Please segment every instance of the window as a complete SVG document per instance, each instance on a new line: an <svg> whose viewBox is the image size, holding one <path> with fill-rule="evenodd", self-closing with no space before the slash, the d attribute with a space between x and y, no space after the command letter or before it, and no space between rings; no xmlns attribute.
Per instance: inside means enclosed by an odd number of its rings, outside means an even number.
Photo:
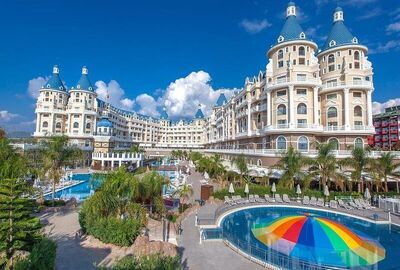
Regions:
<svg viewBox="0 0 400 270"><path fill-rule="evenodd" d="M354 62L354 68L356 69L360 69L360 63L358 62Z"/></svg>
<svg viewBox="0 0 400 270"><path fill-rule="evenodd" d="M297 74L297 81L306 81L306 74Z"/></svg>
<svg viewBox="0 0 400 270"><path fill-rule="evenodd" d="M42 124L43 129L44 128L47 128L48 126L48 122L46 121L45 120Z"/></svg>
<svg viewBox="0 0 400 270"><path fill-rule="evenodd" d="M360 92L353 92L353 97L356 98L361 98L362 97L362 93Z"/></svg>
<svg viewBox="0 0 400 270"><path fill-rule="evenodd" d="M299 46L299 56L305 56L305 49L302 45L300 48Z"/></svg>
<svg viewBox="0 0 400 270"><path fill-rule="evenodd" d="M362 82L361 78L357 77L353 77L353 84L356 85L361 85L362 83Z"/></svg>
<svg viewBox="0 0 400 270"><path fill-rule="evenodd" d="M349 54L351 57L352 53L352 50L349 50Z"/></svg>
<svg viewBox="0 0 400 270"><path fill-rule="evenodd" d="M362 139L360 138L356 138L354 142L355 149L356 148L362 148L364 147L364 143Z"/></svg>
<svg viewBox="0 0 400 270"><path fill-rule="evenodd" d="M354 56L354 60L360 60L360 55L359 51L355 51Z"/></svg>
<svg viewBox="0 0 400 270"><path fill-rule="evenodd" d="M261 159L258 159L257 162L257 166L262 166L262 162Z"/></svg>
<svg viewBox="0 0 400 270"><path fill-rule="evenodd" d="M277 149L280 150L286 150L286 138L282 136L279 136L276 141L277 143Z"/></svg>
<svg viewBox="0 0 400 270"><path fill-rule="evenodd" d="M335 56L332 54L328 56L328 64L331 64L335 62Z"/></svg>
<svg viewBox="0 0 400 270"><path fill-rule="evenodd" d="M363 122L361 121L354 121L354 129L359 130L363 129Z"/></svg>
<svg viewBox="0 0 400 270"><path fill-rule="evenodd" d="M353 67L352 63L349 63L349 69L352 69Z"/></svg>
<svg viewBox="0 0 400 270"><path fill-rule="evenodd" d="M354 116L358 117L362 117L362 110L361 106L355 106L354 109Z"/></svg>
<svg viewBox="0 0 400 270"><path fill-rule="evenodd" d="M56 123L56 128L59 129L61 128L61 123L59 122Z"/></svg>
<svg viewBox="0 0 400 270"><path fill-rule="evenodd" d="M307 120L305 119L298 119L297 122L297 127L300 128L307 128Z"/></svg>
<svg viewBox="0 0 400 270"><path fill-rule="evenodd" d="M79 123L78 122L74 122L73 127L74 128L79 128Z"/></svg>
<svg viewBox="0 0 400 270"><path fill-rule="evenodd" d="M277 122L278 126L282 127L286 127L287 123L287 121L285 120L278 120Z"/></svg>
<svg viewBox="0 0 400 270"><path fill-rule="evenodd" d="M303 115L307 114L307 107L304 103L300 103L297 107L297 114L301 114Z"/></svg>
<svg viewBox="0 0 400 270"><path fill-rule="evenodd" d="M305 58L299 58L299 65L305 65Z"/></svg>
<svg viewBox="0 0 400 270"><path fill-rule="evenodd" d="M277 114L280 115L286 115L286 106L282 104L280 104L277 108Z"/></svg>
<svg viewBox="0 0 400 270"><path fill-rule="evenodd" d="M286 90L280 90L282 91L277 91L277 97L284 96L286 95Z"/></svg>
<svg viewBox="0 0 400 270"><path fill-rule="evenodd" d="M340 51L337 52L337 57L340 57Z"/></svg>
<svg viewBox="0 0 400 270"><path fill-rule="evenodd" d="M89 123L86 124L86 129L90 129L91 128L91 124Z"/></svg>
<svg viewBox="0 0 400 270"><path fill-rule="evenodd" d="M328 107L327 116L329 118L334 118L338 116L337 110L338 109L334 107L330 107L329 109Z"/></svg>
<svg viewBox="0 0 400 270"><path fill-rule="evenodd" d="M261 114L258 114L257 117L257 123L261 123Z"/></svg>
<svg viewBox="0 0 400 270"><path fill-rule="evenodd" d="M298 89L297 91L297 95L301 95L302 96L307 95L307 90L305 89Z"/></svg>
<svg viewBox="0 0 400 270"><path fill-rule="evenodd" d="M298 150L301 151L308 151L309 147L309 142L307 137L305 136L301 136L300 138L299 136L298 143Z"/></svg>
<svg viewBox="0 0 400 270"><path fill-rule="evenodd" d="M284 66L283 55L283 50L279 50L278 53L278 68L282 68Z"/></svg>
<svg viewBox="0 0 400 270"><path fill-rule="evenodd" d="M296 46L293 46L293 51L296 51Z"/></svg>
<svg viewBox="0 0 400 270"><path fill-rule="evenodd" d="M328 143L333 145L333 150L339 150L339 142L337 138L332 138L328 140Z"/></svg>
<svg viewBox="0 0 400 270"><path fill-rule="evenodd" d="M336 100L337 98L337 93L332 93L334 94L327 94L326 98L327 96L327 100Z"/></svg>

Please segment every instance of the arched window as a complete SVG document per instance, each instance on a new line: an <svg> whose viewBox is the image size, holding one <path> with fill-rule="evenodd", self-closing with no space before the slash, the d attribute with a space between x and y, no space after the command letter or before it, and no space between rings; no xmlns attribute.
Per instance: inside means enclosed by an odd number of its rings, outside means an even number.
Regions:
<svg viewBox="0 0 400 270"><path fill-rule="evenodd" d="M283 59L283 50L279 50L278 53L278 59Z"/></svg>
<svg viewBox="0 0 400 270"><path fill-rule="evenodd" d="M90 129L91 128L91 124L89 123L86 124L86 129Z"/></svg>
<svg viewBox="0 0 400 270"><path fill-rule="evenodd" d="M305 136L301 136L300 138L299 136L298 143L298 150L301 151L308 151L309 147L309 141L307 137Z"/></svg>
<svg viewBox="0 0 400 270"><path fill-rule="evenodd" d="M258 114L257 117L257 123L261 123L261 114Z"/></svg>
<svg viewBox="0 0 400 270"><path fill-rule="evenodd" d="M282 68L284 66L283 55L283 50L279 50L278 53L278 68Z"/></svg>
<svg viewBox="0 0 400 270"><path fill-rule="evenodd" d="M334 54L330 54L328 57L328 64L331 64L335 62L335 58Z"/></svg>
<svg viewBox="0 0 400 270"><path fill-rule="evenodd" d="M59 122L56 123L56 128L60 129L61 127L61 123Z"/></svg>
<svg viewBox="0 0 400 270"><path fill-rule="evenodd" d="M337 138L330 138L328 142L329 143L333 145L334 146L334 150L339 150L339 142Z"/></svg>
<svg viewBox="0 0 400 270"><path fill-rule="evenodd" d="M355 51L354 54L354 60L360 60L360 55L359 51Z"/></svg>
<svg viewBox="0 0 400 270"><path fill-rule="evenodd" d="M354 142L355 149L356 148L362 148L364 147L364 143L362 138L356 138Z"/></svg>
<svg viewBox="0 0 400 270"><path fill-rule="evenodd" d="M338 108L333 107L329 107L327 113L327 117L330 118L334 118L338 116L337 109Z"/></svg>
<svg viewBox="0 0 400 270"><path fill-rule="evenodd" d="M299 46L299 56L305 56L305 49L302 45L300 48Z"/></svg>
<svg viewBox="0 0 400 270"><path fill-rule="evenodd" d="M74 128L79 128L79 123L78 122L74 122L73 127Z"/></svg>
<svg viewBox="0 0 400 270"><path fill-rule="evenodd" d="M277 108L277 114L280 115L286 115L286 106L284 104L280 104Z"/></svg>
<svg viewBox="0 0 400 270"><path fill-rule="evenodd" d="M261 159L258 159L257 161L257 165L260 166L262 166L262 162Z"/></svg>
<svg viewBox="0 0 400 270"><path fill-rule="evenodd" d="M277 150L286 150L287 146L286 145L286 138L282 136L279 136L276 140L277 147L276 145Z"/></svg>
<svg viewBox="0 0 400 270"><path fill-rule="evenodd" d="M307 107L304 103L300 103L297 107L297 114L301 114L303 115L307 114Z"/></svg>
<svg viewBox="0 0 400 270"><path fill-rule="evenodd" d="M354 109L354 116L361 117L362 117L362 110L361 106L355 106Z"/></svg>
<svg viewBox="0 0 400 270"><path fill-rule="evenodd" d="M47 128L48 126L48 122L46 121L45 120L42 124L43 129L44 128Z"/></svg>

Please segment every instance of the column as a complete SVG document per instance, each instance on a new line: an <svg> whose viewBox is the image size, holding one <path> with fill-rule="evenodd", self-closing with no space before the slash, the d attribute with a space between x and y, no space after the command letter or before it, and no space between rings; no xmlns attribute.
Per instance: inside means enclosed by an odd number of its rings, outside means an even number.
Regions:
<svg viewBox="0 0 400 270"><path fill-rule="evenodd" d="M41 114L39 113L38 112L37 117L36 121L37 119L36 126L36 132L40 132L40 128L39 130L41 123Z"/></svg>
<svg viewBox="0 0 400 270"><path fill-rule="evenodd" d="M318 87L314 87L313 90L313 105L314 111L313 109L314 126L318 126L319 124L319 119L318 110L319 106L318 101Z"/></svg>
<svg viewBox="0 0 400 270"><path fill-rule="evenodd" d="M288 99L289 107L289 128L294 128L295 126L295 114L294 93L293 95L294 90L294 86L289 86L289 96L288 94L289 100Z"/></svg>
<svg viewBox="0 0 400 270"><path fill-rule="evenodd" d="M272 121L272 110L271 106L272 106L271 96L271 92L269 91L267 91L267 126L270 126Z"/></svg>
<svg viewBox="0 0 400 270"><path fill-rule="evenodd" d="M346 88L343 90L344 94L344 124L345 130L349 130L350 129L349 118L349 88Z"/></svg>
<svg viewBox="0 0 400 270"><path fill-rule="evenodd" d="M251 101L248 100L247 111L247 120L248 136L251 136L251 125L252 127L251 122Z"/></svg>
<svg viewBox="0 0 400 270"><path fill-rule="evenodd" d="M368 90L367 93L367 123L368 127L369 127L373 126L372 109L372 90Z"/></svg>

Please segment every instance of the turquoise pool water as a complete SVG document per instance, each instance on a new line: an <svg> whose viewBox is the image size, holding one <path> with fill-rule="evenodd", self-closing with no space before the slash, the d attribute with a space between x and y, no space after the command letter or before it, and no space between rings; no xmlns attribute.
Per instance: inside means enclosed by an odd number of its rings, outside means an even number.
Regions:
<svg viewBox="0 0 400 270"><path fill-rule="evenodd" d="M220 230L212 230L208 232L210 238L223 238L231 242L234 246L258 259L286 269L380 269L385 270L400 269L400 251L398 247L400 243L400 227L393 225L379 225L351 217L329 212L295 208L273 207L262 207L243 210L227 215L222 221ZM278 248L270 243L276 239L267 237L269 232L284 220L289 220L294 216L304 216L307 221L301 224L304 230L301 235L298 235L294 242L311 242L315 245L323 246L319 254L311 252L304 245L298 250L292 249L291 243L283 240ZM324 234L330 234L329 230L317 224L316 219L328 221L339 225L338 230L348 230L361 238L362 244L368 247L374 244L383 256L376 260L359 247L354 248L355 252L333 249L334 245L339 245L342 243L334 243L334 237L329 238ZM260 228L265 231L258 235L254 232ZM351 246L351 239L346 240ZM289 226L300 226L294 223ZM316 229L312 231L314 225Z"/></svg>

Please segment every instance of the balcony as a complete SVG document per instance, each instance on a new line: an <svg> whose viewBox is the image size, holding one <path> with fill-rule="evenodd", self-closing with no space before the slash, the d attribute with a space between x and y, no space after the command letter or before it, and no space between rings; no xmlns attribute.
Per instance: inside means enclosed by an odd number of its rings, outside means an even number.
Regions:
<svg viewBox="0 0 400 270"><path fill-rule="evenodd" d="M398 132L398 128L396 127L394 128L390 128L390 133L393 134L397 134Z"/></svg>
<svg viewBox="0 0 400 270"><path fill-rule="evenodd" d="M389 137L387 136L383 136L382 138L382 142L387 142L389 139Z"/></svg>
<svg viewBox="0 0 400 270"><path fill-rule="evenodd" d="M375 134L381 134L382 130L381 128L376 128L375 130Z"/></svg>
<svg viewBox="0 0 400 270"><path fill-rule="evenodd" d="M268 82L267 84L267 88L271 88L280 87L289 84L299 83L300 84L319 85L321 82L319 78L307 77L297 77L291 80L290 79L285 77L285 78L278 79L273 82Z"/></svg>
<svg viewBox="0 0 400 270"><path fill-rule="evenodd" d="M362 87L369 88L373 87L373 86L372 82L368 81L352 81L348 82L334 82L326 83L322 84L322 89L324 90L336 88L353 87Z"/></svg>
<svg viewBox="0 0 400 270"><path fill-rule="evenodd" d="M397 142L399 140L398 136L392 136L391 138L390 136L390 141L393 142Z"/></svg>
<svg viewBox="0 0 400 270"><path fill-rule="evenodd" d="M389 124L389 122L387 121L382 121L381 126L383 127L387 127Z"/></svg>
<svg viewBox="0 0 400 270"><path fill-rule="evenodd" d="M267 110L267 106L266 104L262 104L262 105L255 106L251 108L251 112L258 112Z"/></svg>
<svg viewBox="0 0 400 270"><path fill-rule="evenodd" d="M373 123L374 127L380 127L381 126L381 122L380 121L376 121Z"/></svg>
<svg viewBox="0 0 400 270"><path fill-rule="evenodd" d="M380 137L382 136L374 136L374 141L376 142L380 142L382 138Z"/></svg>
<svg viewBox="0 0 400 270"><path fill-rule="evenodd" d="M397 119L395 120L390 120L390 121L389 125L392 126L396 126L397 127L398 126L398 122Z"/></svg>
<svg viewBox="0 0 400 270"><path fill-rule="evenodd" d="M389 133L389 129L388 128L384 128L384 130L383 128L381 134L388 134Z"/></svg>

